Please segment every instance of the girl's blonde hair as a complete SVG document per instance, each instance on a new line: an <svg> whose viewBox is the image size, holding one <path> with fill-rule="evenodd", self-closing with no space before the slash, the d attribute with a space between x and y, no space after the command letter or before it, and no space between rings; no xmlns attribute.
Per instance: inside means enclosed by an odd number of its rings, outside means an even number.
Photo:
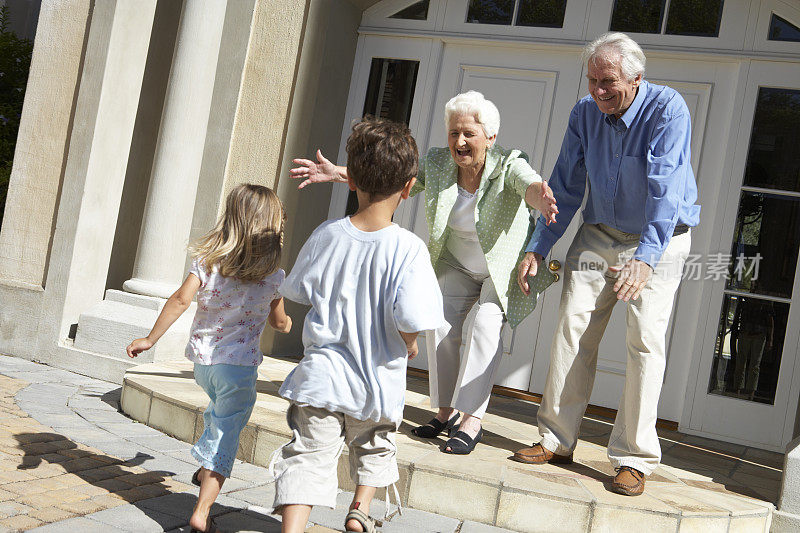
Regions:
<svg viewBox="0 0 800 533"><path fill-rule="evenodd" d="M231 191L226 200L225 212L211 231L200 239L189 250L193 257L201 260L206 271L211 273L216 266L219 274L245 281L258 281L275 272L279 267L283 242L285 215L282 203L275 193L268 187L252 184L239 184Z"/></svg>

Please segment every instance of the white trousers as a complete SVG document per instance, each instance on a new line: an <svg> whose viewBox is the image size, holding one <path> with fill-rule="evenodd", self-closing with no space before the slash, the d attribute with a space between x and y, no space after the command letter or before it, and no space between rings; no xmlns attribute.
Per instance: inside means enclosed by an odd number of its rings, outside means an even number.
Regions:
<svg viewBox="0 0 800 533"><path fill-rule="evenodd" d="M494 285L488 276L477 275L457 267L455 260L445 261L440 260L438 267L438 279L443 296L445 320L450 324L449 331L439 330L428 336L427 346L431 404L434 408L451 407L481 419L485 414L495 377L503 352L501 332L505 319Z"/></svg>
<svg viewBox="0 0 800 533"><path fill-rule="evenodd" d="M579 230L568 252L558 323L552 346L550 367L538 416L538 423L543 445L548 450L565 455L572 453L577 443L579 427L591 394L595 375L599 345L617 299L613 288L617 276L600 265L614 266L623 264L631 258L638 245L639 235L624 233L604 225L584 224ZM627 302L626 333L627 359L625 384L608 447L608 457L614 467L630 466L648 475L659 465L661 450L656 431L657 409L665 368L666 331L684 264L690 249L690 232L672 238L662 258L638 299Z"/></svg>

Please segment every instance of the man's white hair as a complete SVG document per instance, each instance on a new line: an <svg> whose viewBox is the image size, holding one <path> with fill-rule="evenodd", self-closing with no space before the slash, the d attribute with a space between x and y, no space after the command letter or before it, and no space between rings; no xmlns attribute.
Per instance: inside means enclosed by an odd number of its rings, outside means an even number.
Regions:
<svg viewBox="0 0 800 533"><path fill-rule="evenodd" d="M640 74L644 77L646 60L645 55L640 46L626 34L619 32L607 32L585 46L582 56L583 62L594 61L600 58L619 66L626 79L632 80Z"/></svg>
<svg viewBox="0 0 800 533"><path fill-rule="evenodd" d="M445 125L446 131L449 130L451 117L461 115L473 116L477 122L481 125L487 138L491 138L498 133L500 124L500 117L499 112L494 103L486 99L483 94L477 91L472 90L459 94L449 100L445 106Z"/></svg>

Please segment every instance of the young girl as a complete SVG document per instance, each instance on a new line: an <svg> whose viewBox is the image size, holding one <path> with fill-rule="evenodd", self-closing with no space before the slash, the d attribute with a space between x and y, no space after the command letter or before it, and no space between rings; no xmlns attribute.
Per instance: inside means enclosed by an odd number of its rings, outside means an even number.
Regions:
<svg viewBox="0 0 800 533"><path fill-rule="evenodd" d="M271 189L260 185L244 184L235 187L228 196L224 215L213 230L190 249L194 259L188 276L182 285L168 300L148 336L134 341L127 347L128 356L134 357L154 344L189 306L197 293L197 308L185 357L194 362L194 378L209 396L210 402L204 413L204 431L191 452L201 465L191 480L200 487L198 500L190 520L192 531L212 532L217 530L208 513L231 470L237 452L240 433L248 421L256 400L257 368L263 358L259 348L259 337L266 321L279 332L288 333L292 323L284 310L284 303L277 291L286 274L278 267L281 255L284 214L281 202Z"/></svg>

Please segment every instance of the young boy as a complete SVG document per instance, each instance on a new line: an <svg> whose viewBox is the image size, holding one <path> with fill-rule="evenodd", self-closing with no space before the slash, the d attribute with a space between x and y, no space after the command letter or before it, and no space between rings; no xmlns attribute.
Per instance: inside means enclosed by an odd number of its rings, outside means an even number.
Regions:
<svg viewBox="0 0 800 533"><path fill-rule="evenodd" d="M282 532L303 532L313 505L335 507L337 490L337 462L344 445L349 447L350 473L357 487L344 528L349 531L372 530L369 507L377 488L392 485L399 479L394 436L402 420L407 360L417 355L417 332L444 326L442 296L424 243L412 233L392 223L392 216L402 199L407 199L418 170L417 146L406 125L377 120L365 120L355 125L347 143L349 188L357 193L359 208L355 215L320 225L304 245L291 272L278 291L287 299L312 306L306 317L303 333L304 358L285 380L279 393L291 402L286 416L294 438L276 453L273 469L276 480L275 506L282 514Z"/></svg>

